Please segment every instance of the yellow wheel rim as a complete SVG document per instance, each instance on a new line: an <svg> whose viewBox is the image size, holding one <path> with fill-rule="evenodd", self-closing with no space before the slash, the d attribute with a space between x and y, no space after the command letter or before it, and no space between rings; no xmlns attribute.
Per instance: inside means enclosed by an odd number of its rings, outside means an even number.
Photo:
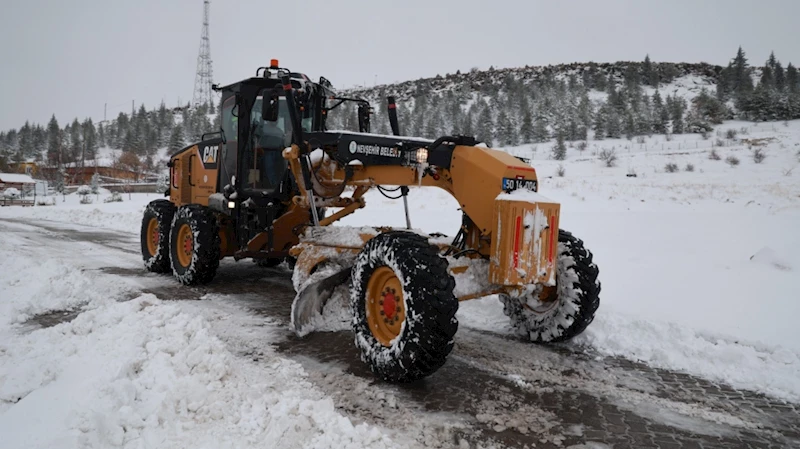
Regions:
<svg viewBox="0 0 800 449"><path fill-rule="evenodd" d="M375 270L368 282L366 292L366 315L371 333L381 344L388 347L391 343L400 333L403 322L406 316L405 305L400 281L393 270L385 266L381 266Z"/></svg>
<svg viewBox="0 0 800 449"><path fill-rule="evenodd" d="M148 223L146 234L146 238L148 250L151 256L156 256L158 249L159 236L160 238L159 231L158 222L157 218L153 217Z"/></svg>
<svg viewBox="0 0 800 449"><path fill-rule="evenodd" d="M188 267L191 263L193 251L193 235L190 226L187 224L182 224L177 233L176 246L176 251L179 263L184 267Z"/></svg>

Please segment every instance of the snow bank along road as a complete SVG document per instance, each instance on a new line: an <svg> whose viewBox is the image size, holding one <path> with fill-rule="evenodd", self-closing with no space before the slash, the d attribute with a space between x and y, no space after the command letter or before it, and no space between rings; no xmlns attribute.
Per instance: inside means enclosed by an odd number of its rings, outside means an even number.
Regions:
<svg viewBox="0 0 800 449"><path fill-rule="evenodd" d="M138 235L86 226L25 218L4 218L0 223L0 429L3 448L74 447L287 447L637 447L800 447L800 405L697 377L597 353L590 345L536 346L519 340L502 329L493 330L475 316L488 302L464 310L456 346L446 366L430 378L410 386L378 382L360 362L348 331L320 332L299 340L288 331L289 307L294 294L287 268L264 269L249 262L223 262L215 282L202 288L184 288L170 278L145 273L140 262Z"/></svg>

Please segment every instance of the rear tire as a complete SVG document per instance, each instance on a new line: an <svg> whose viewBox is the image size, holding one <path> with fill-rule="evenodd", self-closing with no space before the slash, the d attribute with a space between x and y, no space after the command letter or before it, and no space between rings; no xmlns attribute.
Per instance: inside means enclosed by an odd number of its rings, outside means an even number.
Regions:
<svg viewBox="0 0 800 449"><path fill-rule="evenodd" d="M458 302L453 293L455 282L448 270L448 261L438 255L438 248L419 235L402 231L391 231L377 236L368 241L357 257L353 266L350 296L356 346L361 350L361 359L370 366L372 372L382 379L395 382L409 382L428 376L443 366L453 347L453 339L458 327L456 316Z"/></svg>
<svg viewBox="0 0 800 449"><path fill-rule="evenodd" d="M212 280L219 265L220 253L220 238L217 220L213 212L208 208L197 205L181 206L174 215L170 237L170 258L174 276L184 285L191 285L206 284Z"/></svg>
<svg viewBox="0 0 800 449"><path fill-rule="evenodd" d="M143 216L140 235L141 249L145 267L148 271L156 273L167 273L171 271L170 260L169 240L171 225L176 208L173 203L165 199L160 199L150 202L146 207Z"/></svg>
<svg viewBox="0 0 800 449"><path fill-rule="evenodd" d="M595 313L599 306L601 285L597 279L599 270L592 260L594 255L585 248L583 242L567 231L559 230L557 275L556 288L557 297L553 303L542 303L535 298L526 297L520 298L513 298L506 295L499 295L504 305L504 313L510 317L512 326L520 333L536 343L552 343L566 341L582 333L593 320Z"/></svg>

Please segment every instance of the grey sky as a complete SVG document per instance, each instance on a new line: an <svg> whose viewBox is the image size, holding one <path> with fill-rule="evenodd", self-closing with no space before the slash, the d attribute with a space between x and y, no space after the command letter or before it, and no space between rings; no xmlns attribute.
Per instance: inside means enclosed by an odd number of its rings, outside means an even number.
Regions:
<svg viewBox="0 0 800 449"><path fill-rule="evenodd" d="M783 63L800 63L796 21L800 14L800 1L688 0L566 1L510 0L408 0L395 2L347 0L296 0L281 2L258 0L211 0L211 51L216 82L227 83L253 75L258 65L266 65L270 58L278 58L282 65L306 73L314 79L323 74L337 87L390 82L480 68L596 61L641 60L648 52L655 61L727 63L741 44L752 64L762 64L772 49ZM44 124L54 112L61 125L75 117L102 120L104 103L108 103L108 118L131 109L131 99L150 108L164 100L169 107L191 99L201 27L202 0L3 0L0 28L0 130L21 126L26 119Z"/></svg>

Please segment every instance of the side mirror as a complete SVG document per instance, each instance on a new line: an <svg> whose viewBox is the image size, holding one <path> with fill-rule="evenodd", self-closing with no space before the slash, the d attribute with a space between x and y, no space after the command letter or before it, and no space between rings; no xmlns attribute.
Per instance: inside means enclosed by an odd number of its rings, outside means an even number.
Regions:
<svg viewBox="0 0 800 449"><path fill-rule="evenodd" d="M273 122L277 121L278 117L279 105L279 95L277 90L271 90L268 95L265 93L264 97L262 101L262 116L263 120Z"/></svg>

